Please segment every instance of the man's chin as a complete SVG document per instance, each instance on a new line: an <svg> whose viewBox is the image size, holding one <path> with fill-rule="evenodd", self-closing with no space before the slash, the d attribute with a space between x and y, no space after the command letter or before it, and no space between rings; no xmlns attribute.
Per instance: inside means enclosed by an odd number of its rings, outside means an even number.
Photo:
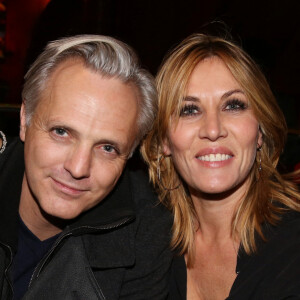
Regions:
<svg viewBox="0 0 300 300"><path fill-rule="evenodd" d="M44 218L50 223L59 227L65 228L66 224L68 223L74 219L75 219L84 211L80 209L63 208L53 209L41 208L41 212Z"/></svg>

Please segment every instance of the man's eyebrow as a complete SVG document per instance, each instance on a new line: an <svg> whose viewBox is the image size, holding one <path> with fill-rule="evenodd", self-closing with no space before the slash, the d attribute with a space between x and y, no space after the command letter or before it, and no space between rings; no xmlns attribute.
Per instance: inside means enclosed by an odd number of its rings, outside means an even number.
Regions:
<svg viewBox="0 0 300 300"><path fill-rule="evenodd" d="M106 138L100 138L96 140L95 145L108 144L113 146L117 148L117 150L121 152L125 151L126 147L126 142L118 141L116 139ZM62 128L69 132L74 136L78 138L81 136L80 132L73 128L63 123L58 120L52 118L50 128L56 128L54 127L61 128Z"/></svg>
<svg viewBox="0 0 300 300"><path fill-rule="evenodd" d="M244 95L246 94L240 89L233 89L235 90L231 90L223 94L221 98L223 99L231 96L232 95L236 93L240 93Z"/></svg>
<svg viewBox="0 0 300 300"><path fill-rule="evenodd" d="M96 145L110 145L116 148L117 152L121 155L129 156L130 155L131 147L129 148L125 141L123 142L122 142L107 138L104 138L97 141Z"/></svg>
<svg viewBox="0 0 300 300"><path fill-rule="evenodd" d="M119 151L121 146L122 148L122 143L119 142L115 140L111 139L103 138L105 139L99 139L96 144L108 144L114 146L118 148Z"/></svg>
<svg viewBox="0 0 300 300"><path fill-rule="evenodd" d="M49 124L49 129L57 128L61 128L69 132L73 135L75 136L79 136L79 132L73 128L69 126L58 120L54 119L49 119L47 123Z"/></svg>

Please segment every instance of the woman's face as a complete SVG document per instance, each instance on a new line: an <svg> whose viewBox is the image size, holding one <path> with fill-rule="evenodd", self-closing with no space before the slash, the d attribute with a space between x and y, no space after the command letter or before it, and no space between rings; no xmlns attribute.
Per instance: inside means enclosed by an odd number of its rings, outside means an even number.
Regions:
<svg viewBox="0 0 300 300"><path fill-rule="evenodd" d="M192 73L187 86L187 91L182 106L178 124L171 122L164 145L164 154L172 156L175 167L187 184L191 193L212 194L227 192L235 188L246 190L250 170L254 163L257 149L263 142L258 123L250 106L248 100L241 87L220 58L214 57L201 61L196 67Z"/></svg>

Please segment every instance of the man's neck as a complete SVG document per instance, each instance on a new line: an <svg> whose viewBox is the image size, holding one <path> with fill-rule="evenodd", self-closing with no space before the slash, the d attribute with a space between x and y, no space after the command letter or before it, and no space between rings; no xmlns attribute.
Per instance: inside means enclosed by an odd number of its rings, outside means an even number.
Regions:
<svg viewBox="0 0 300 300"><path fill-rule="evenodd" d="M38 238L42 241L47 239L61 232L63 227L62 222L51 222L51 217L46 217L41 210L37 203L33 198L30 191L29 191L25 176L24 175L23 181L19 209L19 214L22 220L29 230Z"/></svg>

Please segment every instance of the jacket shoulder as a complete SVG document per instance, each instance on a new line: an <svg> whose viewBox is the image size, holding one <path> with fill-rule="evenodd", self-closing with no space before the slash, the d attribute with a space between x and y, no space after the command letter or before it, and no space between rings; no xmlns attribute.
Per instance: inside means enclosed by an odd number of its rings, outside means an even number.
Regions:
<svg viewBox="0 0 300 300"><path fill-rule="evenodd" d="M22 163L23 161L23 144L18 137L7 137L7 144L5 150L0 155L0 172L1 174L6 164L11 165L9 164Z"/></svg>
<svg viewBox="0 0 300 300"><path fill-rule="evenodd" d="M158 299L156 300L166 299L168 291L169 277L170 268L172 257L172 253L170 247L170 243L172 220L172 215L163 204L160 203L158 197L154 191L148 177L147 173L143 170L129 171L130 187L134 204L135 205L136 217L134 224L135 232L135 266L126 272L122 288L120 295L120 299L128 299L132 300L143 299Z"/></svg>
<svg viewBox="0 0 300 300"><path fill-rule="evenodd" d="M129 173L128 171L130 182L130 187L133 199L136 206L141 207L147 204L162 206L155 191L147 173L145 169L131 170L129 168Z"/></svg>

